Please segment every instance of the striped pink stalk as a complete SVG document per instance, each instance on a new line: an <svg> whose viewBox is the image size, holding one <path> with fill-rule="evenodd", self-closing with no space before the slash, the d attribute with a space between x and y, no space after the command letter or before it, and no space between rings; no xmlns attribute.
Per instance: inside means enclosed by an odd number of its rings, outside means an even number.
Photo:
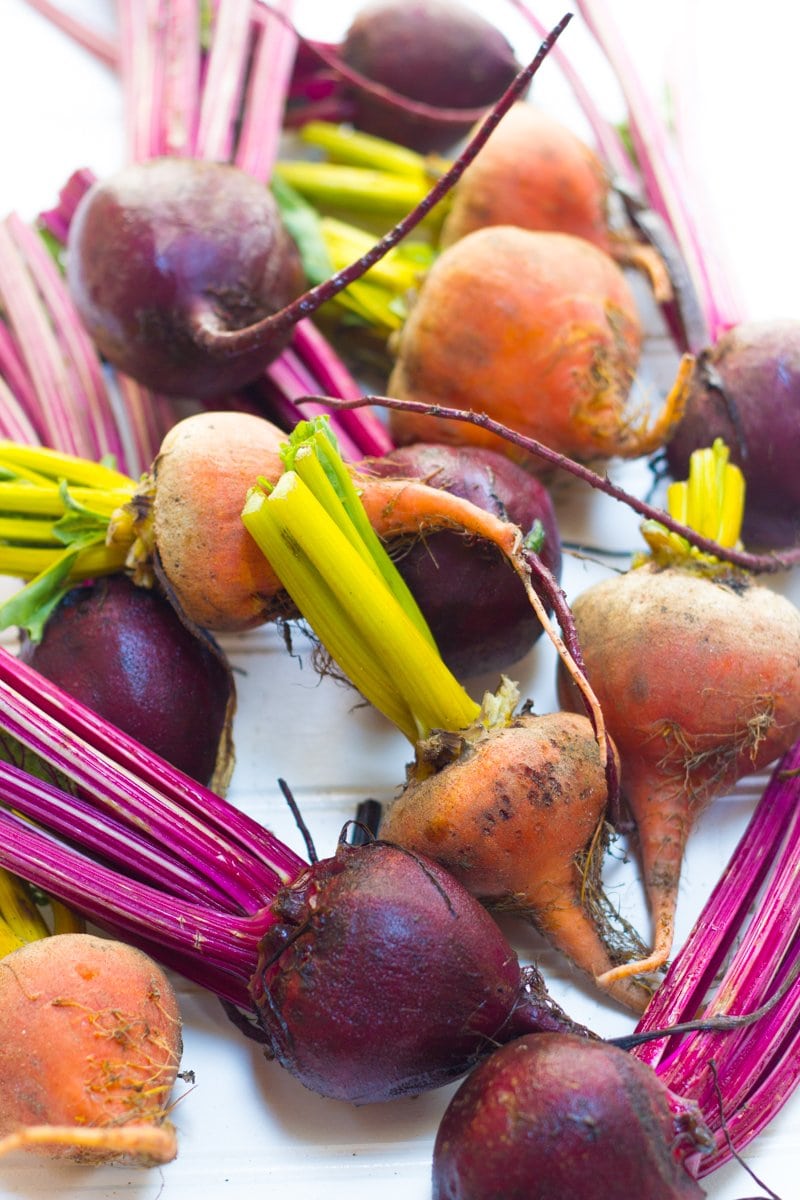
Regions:
<svg viewBox="0 0 800 1200"><path fill-rule="evenodd" d="M677 148L638 74L622 38L611 17L605 0L578 0L577 7L615 73L626 102L630 131L649 204L667 223L680 249L699 295L713 342L724 330L737 323L738 313L726 306L733 298L717 289L704 248L704 235L698 226L689 201L690 192ZM691 344L688 349L698 352L705 347Z"/></svg>
<svg viewBox="0 0 800 1200"><path fill-rule="evenodd" d="M242 114L242 123L234 160L238 166L266 184L271 179L278 152L284 117L284 110L298 43L298 36L288 21L292 17L293 0L279 0L274 9L287 19L281 21L276 14L267 10L260 20L254 21L255 45L247 92Z"/></svg>
<svg viewBox="0 0 800 1200"><path fill-rule="evenodd" d="M39 444L38 432L30 421L25 409L19 402L16 396L3 377L2 364L0 360L0 438L31 445Z"/></svg>
<svg viewBox="0 0 800 1200"><path fill-rule="evenodd" d="M120 463L123 459L118 428L109 411L108 392L101 365L93 345L76 313L61 275L38 234L13 213L7 220L7 226L25 260L30 276L40 295L42 305L46 306L65 361L72 377L72 387L60 396L60 403L69 410L67 420L75 427L76 443L85 457L99 459L110 454Z"/></svg>
<svg viewBox="0 0 800 1200"><path fill-rule="evenodd" d="M7 220L0 223L0 302L14 331L20 357L31 380L36 399L37 411L44 441L67 452L79 454L83 431L82 423L73 422L62 397L71 395L75 379L63 356L57 337L23 257L19 251Z"/></svg>
<svg viewBox="0 0 800 1200"><path fill-rule="evenodd" d="M162 26L165 0L119 0L118 8L120 31L120 68L125 97L125 115L127 155L130 160L137 161L152 156L153 148L159 144L164 108L164 59L160 49L163 38Z"/></svg>
<svg viewBox="0 0 800 1200"><path fill-rule="evenodd" d="M235 129L240 113L247 72L252 29L250 0L219 0L213 25L213 36L206 66L200 108L198 129L194 150L195 157L212 161L231 162L235 147Z"/></svg>

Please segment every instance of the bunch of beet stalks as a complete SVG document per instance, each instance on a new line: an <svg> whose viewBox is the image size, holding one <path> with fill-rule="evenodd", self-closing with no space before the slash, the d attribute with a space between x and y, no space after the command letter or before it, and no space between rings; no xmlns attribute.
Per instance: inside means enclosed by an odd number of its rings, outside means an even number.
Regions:
<svg viewBox="0 0 800 1200"><path fill-rule="evenodd" d="M53 775L3 762L0 865L53 894L107 930L215 993L280 1062L316 1092L362 1102L413 1094L462 1075L500 1043L537 1031L588 1038L546 997L539 980L526 973L485 911L433 863L381 842L341 847L333 858L308 865L261 826L114 728L4 651L0 656L3 742L26 765L33 754ZM779 763L735 854L637 1029L640 1034L708 1016L732 1018L730 1030L666 1037L632 1049L676 1096L697 1103L715 1143L690 1169L702 1175L722 1163L765 1127L797 1084L800 1005L798 921L800 746ZM738 937L742 937L709 1004L707 993ZM736 1022L771 999L775 1001L758 1021L738 1027ZM355 1022L360 1030L358 1046L343 1034Z"/></svg>
<svg viewBox="0 0 800 1200"><path fill-rule="evenodd" d="M5 653L0 660L4 736L12 758L20 746L50 766L53 783L9 763L3 766L0 863L79 909L109 932L134 942L165 964L210 989L304 1084L324 1094L361 1102L411 1094L445 1082L473 1068L498 1043L528 1046L526 1034L561 1039L552 1071L566 1075L567 1049L602 1046L549 1002L534 971L524 971L481 909L430 862L376 842L361 848L341 846L334 858L308 866L265 830L107 724ZM628 1159L660 1174L625 1179L624 1191L666 1198L701 1195L694 1180L719 1166L763 1129L796 1085L800 1020L796 815L800 751L796 746L780 763L732 861L638 1028L643 1033L724 1010L732 1028L663 1037L631 1050L664 1085L654 1101L660 1144L651 1120L628 1147ZM349 385L314 387L290 355L314 337L301 322L293 345L269 369L272 380L290 380L296 393L349 394ZM447 1137L454 1145L459 1131L451 1117L437 1144L437 1195L473 1195L445 1181ZM258 178L272 161L245 135L239 161ZM428 938L420 938L420 894L428 884L436 912ZM705 999L755 903L757 908L710 1004ZM355 1022L375 1035L357 1051L342 1033ZM414 941L391 943L388 930L403 926L399 914L414 927ZM755 1024L738 1024L734 1018L760 1008L772 995L774 1002ZM554 1176L549 1185L586 1193L586 1183ZM217 157L214 128L203 124L206 157ZM409 1030L400 1032L395 1017L408 1004ZM392 973L402 959L415 959L408 975ZM133 155L150 158L156 151L148 140ZM479 981L470 969L478 954L483 967ZM602 1123L607 1147L619 1134ZM378 1004L386 1005L386 1025L375 1019ZM160 146L158 153L180 153L180 147ZM386 999L389 976L396 999Z"/></svg>

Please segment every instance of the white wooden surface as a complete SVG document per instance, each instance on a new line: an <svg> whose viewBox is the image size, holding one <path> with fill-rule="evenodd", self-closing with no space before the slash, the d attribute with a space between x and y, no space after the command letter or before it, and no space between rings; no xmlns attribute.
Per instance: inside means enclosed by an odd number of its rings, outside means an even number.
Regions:
<svg viewBox="0 0 800 1200"><path fill-rule="evenodd" d="M214 998L177 980L186 1024L184 1066L198 1077L173 1114L180 1133L180 1157L166 1169L143 1172L55 1168L25 1159L8 1160L0 1171L0 1196L43 1199L244 1200L255 1193L305 1200L367 1200L379 1191L384 1200L423 1200L430 1195L430 1153L437 1122L454 1088L385 1106L363 1108L322 1100L303 1089L230 1026ZM791 262L797 251L787 200L792 191L791 152L780 153L781 130L796 85L786 51L798 19L781 0L761 0L756 31L750 5L712 0L639 3L635 0L613 0L612 6L655 92L675 63L697 72L697 131L707 153L708 183L717 205L717 227L747 297L749 315L800 315ZM303 846L276 788L279 775L292 784L321 855L331 852L341 827L365 794L388 801L402 778L408 747L375 712L354 706L352 695L329 680L318 681L306 653L290 658L275 630L264 629L222 641L238 673L239 709L236 721L237 766L229 798L259 817L300 852ZM0 7L0 214L15 209L28 219L50 203L72 169L86 164L102 175L122 162L121 97L111 73L74 49L20 0L2 0ZM705 815L691 842L684 870L677 936L685 934L743 827L762 781L749 781ZM627 509L567 486L556 494L563 536L614 549L638 546L637 522ZM601 1003L527 929L507 927L522 958L537 958L555 995L579 1018L609 1036L631 1028L630 1017ZM745 1154L749 1163L783 1200L797 1195L799 1097ZM542 713L555 706L553 651L544 641L512 672ZM322 36L336 36L355 5L348 0L306 0L297 7L301 26ZM641 385L647 395L664 388L671 376L674 359L655 316ZM585 66L585 77L614 117L619 98L575 21L569 49ZM647 931L634 865L619 863L607 874L607 884L627 912ZM735 1163L704 1183L711 1200L731 1200L754 1193L754 1185ZM113 30L113 0L62 0L62 6ZM564 585L573 596L606 569L566 556ZM573 113L572 102L556 74L544 69L538 96L558 111ZM500 2L485 6L522 47L533 48L534 40ZM649 482L643 465L613 466L614 479L640 490ZM561 5L549 3L536 9L548 23L562 15ZM773 581L800 599L797 579ZM742 140L757 167L743 170ZM495 680L476 680L475 695Z"/></svg>

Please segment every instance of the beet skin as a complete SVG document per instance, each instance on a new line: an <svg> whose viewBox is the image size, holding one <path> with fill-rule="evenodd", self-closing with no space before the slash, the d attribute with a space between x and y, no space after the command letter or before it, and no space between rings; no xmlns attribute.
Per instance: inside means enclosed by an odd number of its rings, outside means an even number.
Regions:
<svg viewBox="0 0 800 1200"><path fill-rule="evenodd" d="M519 578L495 546L444 529L392 546L394 562L421 608L447 667L459 678L504 671L527 654L543 631ZM367 462L368 473L389 477L408 476L461 497L520 527L526 536L537 522L541 529L540 560L558 582L561 574L561 545L553 502L544 484L505 456L486 448L414 443ZM551 608L546 596L540 593L548 612Z"/></svg>
<svg viewBox="0 0 800 1200"><path fill-rule="evenodd" d="M527 1036L500 1049L476 1068L453 1098L441 1122L434 1149L433 1200L609 1200L639 1197L648 1200L697 1200L705 1194L683 1164L690 1154L709 1149L714 1141L695 1106L671 1094L649 1067L616 1047L557 1034Z"/></svg>
<svg viewBox="0 0 800 1200"><path fill-rule="evenodd" d="M743 323L731 329L698 356L685 413L665 452L673 479L686 478L691 453L721 437L729 448L732 462L740 466L745 476L747 490L743 534L745 544L778 549L800 541L800 472L796 469L800 451L800 321L787 319Z"/></svg>
<svg viewBox="0 0 800 1200"><path fill-rule="evenodd" d="M210 635L188 628L160 592L138 586L122 574L74 587L50 616L40 642L23 641L20 657L47 678L131 736L192 777L223 792L233 767L230 725L235 704L235 690L229 665Z"/></svg>
<svg viewBox="0 0 800 1200"><path fill-rule="evenodd" d="M474 120L474 110L493 105L520 69L509 42L499 30L466 6L441 0L380 0L360 10L347 32L341 48L341 59L357 73L401 96L439 108L467 110L466 120L455 122L415 113L357 86L352 89L355 107L354 122L357 128L424 152L446 150L469 132Z"/></svg>
<svg viewBox="0 0 800 1200"><path fill-rule="evenodd" d="M277 896L271 908L279 919L262 940L259 965L250 987L268 1043L267 1051L308 1088L328 1097L364 1103L418 1094L461 1076L498 1044L534 1029L569 1029L588 1037L548 997L537 971L521 967L513 950L492 918L467 891L434 862L380 841L357 847L341 844L335 856L315 864Z"/></svg>

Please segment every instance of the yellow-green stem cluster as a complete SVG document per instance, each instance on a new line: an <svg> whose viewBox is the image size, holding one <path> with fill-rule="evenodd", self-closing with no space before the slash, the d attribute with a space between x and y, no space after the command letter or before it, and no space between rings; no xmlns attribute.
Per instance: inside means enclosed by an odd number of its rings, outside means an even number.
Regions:
<svg viewBox="0 0 800 1200"><path fill-rule="evenodd" d="M288 468L274 487L261 479L250 491L241 517L296 605L340 668L358 690L414 743L438 729L456 731L467 729L480 717L481 709L443 663L426 622L405 584L370 525L350 475L342 463L325 417L297 427L284 458Z"/></svg>
<svg viewBox="0 0 800 1200"><path fill-rule="evenodd" d="M48 613L69 583L122 569L130 548L121 541L107 545L108 530L113 514L130 502L136 488L135 481L111 467L41 447L36 447L0 441L0 573L29 582L0 608L0 628L16 625L37 631Z"/></svg>
<svg viewBox="0 0 800 1200"><path fill-rule="evenodd" d="M724 547L739 548L745 497L745 481L741 470L729 461L729 449L721 439L716 439L711 447L695 450L690 457L689 479L670 484L667 493L667 511L676 520ZM642 523L641 531L650 549L650 554L641 556L634 565L653 560L664 565L677 563L706 571L729 570L720 560L690 544L686 539L655 520Z"/></svg>

